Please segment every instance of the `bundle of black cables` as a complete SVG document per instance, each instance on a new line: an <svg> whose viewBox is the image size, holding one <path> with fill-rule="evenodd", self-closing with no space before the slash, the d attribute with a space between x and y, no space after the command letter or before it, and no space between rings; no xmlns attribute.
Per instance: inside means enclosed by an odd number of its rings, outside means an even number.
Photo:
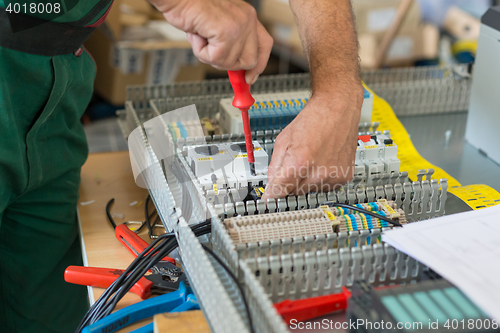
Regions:
<svg viewBox="0 0 500 333"><path fill-rule="evenodd" d="M142 277L156 264L163 258L179 246L177 240L173 233L169 233L158 236L130 265L105 291L101 296L91 307L80 323L75 332L80 332L85 327L94 323L108 315L113 311L117 304L123 297L134 285L138 280ZM206 221L192 226L192 230L197 237L207 234L211 232L211 221Z"/></svg>

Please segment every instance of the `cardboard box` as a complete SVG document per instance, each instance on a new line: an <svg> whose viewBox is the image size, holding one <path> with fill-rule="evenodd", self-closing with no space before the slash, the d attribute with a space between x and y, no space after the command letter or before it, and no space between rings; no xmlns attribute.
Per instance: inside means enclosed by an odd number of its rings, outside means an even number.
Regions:
<svg viewBox="0 0 500 333"><path fill-rule="evenodd" d="M148 18L145 23L151 22L150 18L154 13L154 9L144 1L116 0L106 20L106 25L108 29L98 28L84 44L93 57L97 66L97 72L94 87L95 92L113 105L123 105L126 99L126 89L127 85L148 84L162 84L181 81L203 80L205 76L205 69L197 60L192 53L190 43L186 40L142 40L120 41L121 36L127 26L143 26L144 17Z"/></svg>
<svg viewBox="0 0 500 333"><path fill-rule="evenodd" d="M429 24L421 24L413 32L407 33L399 33L394 39L387 53L386 58L383 64L384 67L394 67L411 65L415 60L432 59L437 57L438 53L439 35L439 31L436 26ZM370 69L374 68L376 55L382 39L378 34L372 34L366 33L358 35L360 49L359 53L361 61L361 67Z"/></svg>
<svg viewBox="0 0 500 333"><path fill-rule="evenodd" d="M386 32L394 18L401 0L352 0L353 11L355 16L356 26L358 34L370 33L382 35ZM290 8L288 0L261 0L259 11L259 18L265 24L278 24L286 26L295 26L295 18ZM417 1L414 1L409 10L400 28L400 32L407 33L414 31L419 25L421 21L421 15L420 8Z"/></svg>
<svg viewBox="0 0 500 333"><path fill-rule="evenodd" d="M352 0L353 11L355 16L357 31L359 35L368 33L382 36L389 28L395 16L401 0ZM413 1L398 32L405 34L415 31L421 22L421 17L420 8L417 1Z"/></svg>
<svg viewBox="0 0 500 333"><path fill-rule="evenodd" d="M288 0L261 0L259 6L258 15L261 22L266 23L272 23L270 24L278 23L286 25L295 25L295 18L290 8Z"/></svg>

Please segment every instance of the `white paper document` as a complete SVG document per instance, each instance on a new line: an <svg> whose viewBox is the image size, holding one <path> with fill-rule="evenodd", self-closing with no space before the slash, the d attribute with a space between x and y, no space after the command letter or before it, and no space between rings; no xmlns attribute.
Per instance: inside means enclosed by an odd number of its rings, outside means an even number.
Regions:
<svg viewBox="0 0 500 333"><path fill-rule="evenodd" d="M398 228L387 232L382 235L382 240L431 268L459 288L486 313L493 319L500 320L500 204L489 208L441 217L425 221L407 224L402 228Z"/></svg>

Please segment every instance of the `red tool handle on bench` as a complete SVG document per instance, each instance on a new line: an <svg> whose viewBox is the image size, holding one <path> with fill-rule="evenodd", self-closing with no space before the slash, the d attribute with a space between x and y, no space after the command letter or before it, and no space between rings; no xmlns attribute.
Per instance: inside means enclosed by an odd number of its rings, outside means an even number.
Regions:
<svg viewBox="0 0 500 333"><path fill-rule="evenodd" d="M101 288L107 288L125 271L120 269L98 268L94 267L70 266L65 270L64 277L65 281L69 283ZM148 298L151 294L151 288L154 283L143 277L138 281L134 285L129 291L138 295L143 299Z"/></svg>
<svg viewBox="0 0 500 333"><path fill-rule="evenodd" d="M115 236L136 258L149 244L141 238L124 224L121 224L116 227L115 232ZM175 259L168 257L164 257L161 261L167 261L173 264L176 263Z"/></svg>

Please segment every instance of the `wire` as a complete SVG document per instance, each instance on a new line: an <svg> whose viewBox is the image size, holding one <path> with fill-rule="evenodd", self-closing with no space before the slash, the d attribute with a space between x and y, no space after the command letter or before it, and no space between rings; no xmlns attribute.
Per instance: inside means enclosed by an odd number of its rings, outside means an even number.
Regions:
<svg viewBox="0 0 500 333"><path fill-rule="evenodd" d="M143 221L141 225L135 230L133 231L137 234L141 231L146 224L146 222L150 220L156 213L156 208L150 215L149 213L149 209L148 204L150 200L150 195L146 198L145 211L145 221ZM116 199L112 198L108 202L106 206L106 214L111 225L112 225L115 230L116 228L116 224L110 212L110 209L115 200ZM149 234L151 239L152 232L152 230ZM124 222L127 223L129 222Z"/></svg>
<svg viewBox="0 0 500 333"><path fill-rule="evenodd" d="M146 272L168 254L178 247L178 242L174 234L170 233L168 234L162 234L140 253L129 266L104 292L101 296L92 306L82 320L76 331L79 333L85 327L96 322L109 314L113 311L117 304L123 297ZM208 220L191 227L196 237L207 234L211 232L211 226Z"/></svg>
<svg viewBox="0 0 500 333"><path fill-rule="evenodd" d="M330 207L340 207L364 213L365 214L383 220L396 226L402 227L402 225L398 222L382 215L371 211L351 205L339 203L331 202L324 203Z"/></svg>
<svg viewBox="0 0 500 333"><path fill-rule="evenodd" d="M110 213L110 208L113 203L114 203L115 199L114 198L110 199L106 205L105 211L106 209L106 214L111 225L112 225L113 229L116 229L116 224Z"/></svg>
<svg viewBox="0 0 500 333"><path fill-rule="evenodd" d="M202 248L208 253L218 262L234 281L240 292L245 308L245 309L248 319L251 333L254 333L254 331L252 319L250 312L249 306L244 292L242 287L237 278L227 265L225 264L221 258L217 255L209 248L205 245L201 244Z"/></svg>
<svg viewBox="0 0 500 333"><path fill-rule="evenodd" d="M153 232L152 227L150 221L150 217L148 212L149 206L149 204L151 197L149 194L145 202L145 223L148 229L148 234L150 238L152 238Z"/></svg>
<svg viewBox="0 0 500 333"><path fill-rule="evenodd" d="M76 331L76 332L80 332L83 328L93 323L102 318L101 314L102 310L106 303L111 297L120 287L131 272L143 262L145 257L151 257L157 251L151 251L155 246L166 238L171 237L176 237L171 234L164 234L161 235L144 249L134 260L124 272L124 273L117 278L104 292L101 296L91 307L87 313L82 319Z"/></svg>

